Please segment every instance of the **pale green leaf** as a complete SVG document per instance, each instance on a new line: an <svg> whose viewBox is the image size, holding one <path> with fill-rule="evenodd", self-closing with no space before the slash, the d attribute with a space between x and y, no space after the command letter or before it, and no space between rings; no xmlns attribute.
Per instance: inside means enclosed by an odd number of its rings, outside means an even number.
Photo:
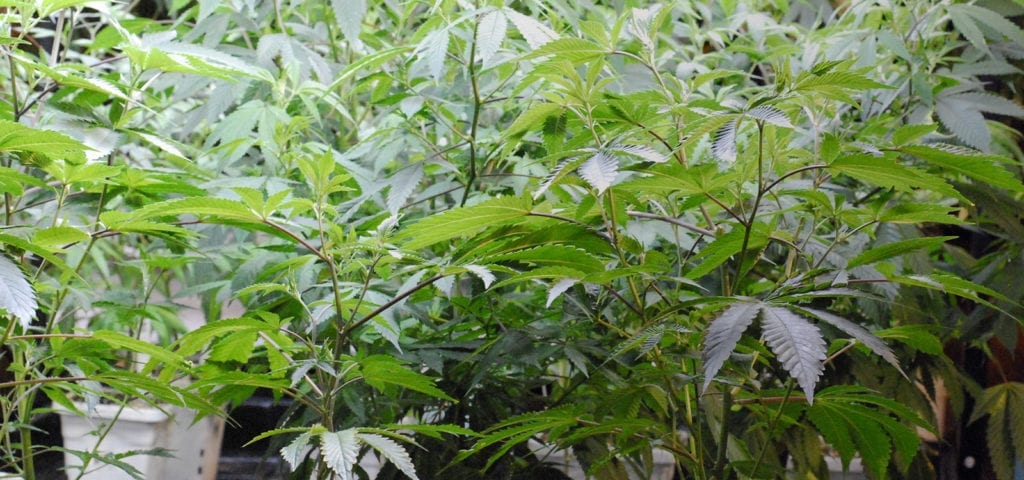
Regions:
<svg viewBox="0 0 1024 480"><path fill-rule="evenodd" d="M585 180L600 194L613 185L618 173L618 169L619 163L616 157L605 152L601 151L592 156L582 163L579 168L579 174Z"/></svg>
<svg viewBox="0 0 1024 480"><path fill-rule="evenodd" d="M499 10L492 10L482 15L480 18L476 28L476 54L485 69L491 66L491 62L501 45L506 36L508 20L505 15Z"/></svg>
<svg viewBox="0 0 1024 480"><path fill-rule="evenodd" d="M711 382L732 353L743 333L755 319L760 309L760 304L747 301L739 301L732 304L709 324L704 341L703 353L704 365L704 380L702 390L706 391Z"/></svg>
<svg viewBox="0 0 1024 480"><path fill-rule="evenodd" d="M370 433L358 433L357 436L362 442L368 445L378 452L383 458L392 463L395 467L409 478L414 480L418 480L413 462L405 448L393 440L384 436Z"/></svg>
<svg viewBox="0 0 1024 480"><path fill-rule="evenodd" d="M818 380L824 369L823 363L827 354L827 346L819 329L807 320L785 308L761 303L761 325L765 340L783 366L797 381L803 390L808 403L813 403L814 390Z"/></svg>
<svg viewBox="0 0 1024 480"><path fill-rule="evenodd" d="M344 480L356 480L353 470L358 461L358 455L360 446L356 429L348 429L338 432L326 432L320 434L320 453L326 465Z"/></svg>
<svg viewBox="0 0 1024 480"><path fill-rule="evenodd" d="M0 309L4 310L9 315L19 320L23 328L27 328L35 317L38 308L35 291L20 268L4 254L0 253Z"/></svg>

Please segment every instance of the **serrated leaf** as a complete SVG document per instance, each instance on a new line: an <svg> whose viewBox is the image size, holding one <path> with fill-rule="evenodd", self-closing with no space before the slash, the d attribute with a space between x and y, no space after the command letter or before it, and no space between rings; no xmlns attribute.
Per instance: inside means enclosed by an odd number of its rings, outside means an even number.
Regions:
<svg viewBox="0 0 1024 480"><path fill-rule="evenodd" d="M500 197L469 207L458 208L430 216L401 231L398 235L400 239L409 239L403 246L408 249L415 250L456 238L473 235L485 228L517 222L530 214L532 203L528 197Z"/></svg>
<svg viewBox="0 0 1024 480"><path fill-rule="evenodd" d="M448 400L454 400L435 385L434 379L413 371L403 365L399 359L393 357L381 355L373 355L360 361L361 373L364 381L371 386L379 390L384 390L389 384L426 394L432 397Z"/></svg>
<svg viewBox="0 0 1024 480"><path fill-rule="evenodd" d="M526 56L526 58L533 58L545 56L551 56L553 60L562 61L567 61L575 65L598 59L609 53L607 49L596 43L586 40L578 38L559 38L561 39L552 40L545 43Z"/></svg>
<svg viewBox="0 0 1024 480"><path fill-rule="evenodd" d="M0 308L19 321L23 329L27 328L35 317L35 313L38 308L35 291L20 268L4 254L0 253Z"/></svg>
<svg viewBox="0 0 1024 480"><path fill-rule="evenodd" d="M983 115L981 106L967 98L963 98L959 95L940 95L935 102L935 111L943 125L961 141L971 147L986 151L990 150L991 138L991 133Z"/></svg>
<svg viewBox="0 0 1024 480"><path fill-rule="evenodd" d="M696 256L697 259L702 259L701 263L686 273L685 277L689 279L697 279L706 275L743 249L745 236L743 227L738 227L717 238L711 243L700 250ZM769 226L763 223L755 223L747 240L747 250L757 250L766 244L769 232Z"/></svg>
<svg viewBox="0 0 1024 480"><path fill-rule="evenodd" d="M746 116L780 127L790 128L794 128L787 115L781 110L773 106L767 105L762 105L745 112Z"/></svg>
<svg viewBox="0 0 1024 480"><path fill-rule="evenodd" d="M471 272L483 282L485 289L490 287L490 286L496 279L495 275L487 267L480 265L465 265L462 267Z"/></svg>
<svg viewBox="0 0 1024 480"><path fill-rule="evenodd" d="M1024 185L1012 174L995 162L1004 160L1000 157L956 146L941 144L931 145L908 145L901 147L900 151L914 156L947 170L959 173L988 185L1024 193Z"/></svg>
<svg viewBox="0 0 1024 480"><path fill-rule="evenodd" d="M558 39L559 35L554 31L536 20L530 17L508 8L503 8L502 12L515 26L527 43L531 49L535 50L549 42Z"/></svg>
<svg viewBox="0 0 1024 480"><path fill-rule="evenodd" d="M68 136L54 131L37 129L6 120L0 120L0 152L7 151L14 152L35 153L52 160L64 160L74 164L80 164L86 161L86 151L91 149L84 144Z"/></svg>
<svg viewBox="0 0 1024 480"><path fill-rule="evenodd" d="M429 76L436 81L440 80L444 70L444 65L448 51L449 41L449 32L447 28L443 28L432 32L426 36L417 47L415 53L418 57L420 61L425 63Z"/></svg>
<svg viewBox="0 0 1024 480"><path fill-rule="evenodd" d="M255 331L241 331L228 334L214 344L211 350L209 358L214 361L222 362L231 361L244 364L249 361L255 348L258 333Z"/></svg>
<svg viewBox="0 0 1024 480"><path fill-rule="evenodd" d="M604 271L605 267L603 262L584 249L566 245L549 244L536 247L522 249L487 257L481 260L490 263L515 261L541 265L563 266L572 268L578 271L589 273Z"/></svg>
<svg viewBox="0 0 1024 480"><path fill-rule="evenodd" d="M509 127L503 130L501 134L503 138L514 138L523 134L531 130L539 130L543 125L546 120L550 117L561 115L564 110L562 106L557 104L544 102L535 104L523 111Z"/></svg>
<svg viewBox="0 0 1024 480"><path fill-rule="evenodd" d="M32 239L33 243L45 248L53 249L72 244L89 240L91 237L88 233L78 228L67 226L58 226L37 230L33 235Z"/></svg>
<svg viewBox="0 0 1024 480"><path fill-rule="evenodd" d="M583 162L589 158L587 157L571 156L559 162L551 172L544 179L533 194L533 199L539 199L548 189L573 171Z"/></svg>
<svg viewBox="0 0 1024 480"><path fill-rule="evenodd" d="M1024 108L1007 98L1002 97L986 92L970 91L952 95L940 97L940 101L954 101L961 104L968 104L980 111L1018 118L1024 118Z"/></svg>
<svg viewBox="0 0 1024 480"><path fill-rule="evenodd" d="M873 263L916 251L930 251L940 246L946 242L958 238L954 236L945 236L941 237L929 237L915 238L898 241L878 246L874 246L862 252L847 262L846 268L851 269L859 266Z"/></svg>
<svg viewBox="0 0 1024 480"><path fill-rule="evenodd" d="M787 371L796 379L809 403L813 403L814 388L824 369L823 363L827 355L827 346L820 331L816 326L785 308L761 304L761 323L766 342Z"/></svg>
<svg viewBox="0 0 1024 480"><path fill-rule="evenodd" d="M824 311L801 306L794 308L810 316L815 317L835 327L859 341L899 371L903 373L898 360L895 355L885 342L875 335L863 327L855 323L837 315Z"/></svg>
<svg viewBox="0 0 1024 480"><path fill-rule="evenodd" d="M545 308L550 308L551 304L563 293L576 284L580 280L572 278L563 278L556 282L549 288Z"/></svg>
<svg viewBox="0 0 1024 480"><path fill-rule="evenodd" d="M714 135L712 142L712 152L715 158L724 162L731 163L736 160L737 152L737 130L739 119L732 119L717 129Z"/></svg>
<svg viewBox="0 0 1024 480"><path fill-rule="evenodd" d="M353 472L353 468L357 463L360 444L357 435L356 429L348 429L338 432L326 432L320 434L320 453L328 467L344 480L357 480Z"/></svg>
<svg viewBox="0 0 1024 480"><path fill-rule="evenodd" d="M384 436L370 433L357 433L359 440L368 445L378 452L388 461L392 463L395 467L409 478L414 480L418 480L413 462L405 448L393 440Z"/></svg>
<svg viewBox="0 0 1024 480"><path fill-rule="evenodd" d="M497 52L507 33L507 17L499 10L493 10L482 15L477 26L476 33L476 53L483 65L485 69L489 67L491 60Z"/></svg>
<svg viewBox="0 0 1024 480"><path fill-rule="evenodd" d="M839 156L829 164L828 169L832 174L843 174L869 184L911 193L916 189L926 189L949 196L956 197L961 197L944 179L921 170L902 165L887 157L878 157L868 154L845 154Z"/></svg>
<svg viewBox="0 0 1024 480"><path fill-rule="evenodd" d="M618 173L618 169L619 163L618 158L603 151L600 151L583 162L579 168L579 174L585 180L595 189L599 195L608 188L613 185Z"/></svg>
<svg viewBox="0 0 1024 480"><path fill-rule="evenodd" d="M332 8L334 12L334 16L339 28L347 41L352 45L358 48L363 44L359 37L362 27L362 23L367 11L367 5L366 0L331 0Z"/></svg>
<svg viewBox="0 0 1024 480"><path fill-rule="evenodd" d="M732 353L743 333L753 321L760 308L760 304L746 301L738 301L729 306L714 320L709 325L704 341L703 355L704 365L704 381L702 390L706 391L711 382Z"/></svg>
<svg viewBox="0 0 1024 480"><path fill-rule="evenodd" d="M390 188L387 195L386 204L389 212L393 215L397 215L401 209L407 202L423 178L424 171L422 162L418 162L401 170L393 175L388 181Z"/></svg>
<svg viewBox="0 0 1024 480"><path fill-rule="evenodd" d="M656 150L650 147L641 145L629 145L617 144L609 147L609 150L614 152L628 155L642 159L649 162L657 163L661 163L666 161L668 157L662 154Z"/></svg>

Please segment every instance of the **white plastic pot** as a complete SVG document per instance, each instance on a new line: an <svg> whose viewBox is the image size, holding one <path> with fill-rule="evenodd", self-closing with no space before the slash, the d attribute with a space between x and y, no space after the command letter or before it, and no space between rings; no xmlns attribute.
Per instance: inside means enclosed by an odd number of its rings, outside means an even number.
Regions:
<svg viewBox="0 0 1024 480"><path fill-rule="evenodd" d="M149 455L132 455L121 460L140 471L146 480L214 480L216 476L224 422L222 418L209 416L194 424L195 413L187 409L169 406L166 411L148 406L123 408L113 405L98 405L87 418L59 408L61 418L64 447L70 450L91 452L95 447L99 453L120 453L161 448L168 450L173 457ZM83 460L72 453L65 453L65 466L69 479L81 478L88 480L130 480L132 476L117 467L92 459L81 477ZM116 416L116 422L97 447L98 435ZM87 411L85 404L75 404L80 411Z"/></svg>

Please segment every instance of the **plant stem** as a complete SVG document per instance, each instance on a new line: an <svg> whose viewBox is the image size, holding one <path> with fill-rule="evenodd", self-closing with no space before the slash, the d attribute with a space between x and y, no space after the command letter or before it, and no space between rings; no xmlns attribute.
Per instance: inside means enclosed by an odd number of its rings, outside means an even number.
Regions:
<svg viewBox="0 0 1024 480"><path fill-rule="evenodd" d="M744 235L740 251L739 251L735 277L732 292L737 292L744 275L743 266L745 262L751 234L761 200L765 191L764 184L764 124L762 120L757 120L758 134L757 182L758 186L753 205L752 206L749 218L746 220L744 228Z"/></svg>
<svg viewBox="0 0 1024 480"><path fill-rule="evenodd" d="M762 448L754 465L752 472L757 472L765 457L768 449L768 443L772 437L773 430L775 429L782 416L783 409L791 396L795 385L791 378L787 382L787 388L785 393L781 400L775 414L770 421L768 427L766 444Z"/></svg>
<svg viewBox="0 0 1024 480"><path fill-rule="evenodd" d="M471 43L468 62L467 66L469 79L472 91L473 101L473 107L472 116L468 141L469 145L469 169L465 189L459 206L465 206L467 200L471 192L477 176L477 133L481 111L483 104L480 95L476 67L477 31L479 27L479 18L473 27L473 39Z"/></svg>
<svg viewBox="0 0 1024 480"><path fill-rule="evenodd" d="M716 459L714 465L713 478L719 480L725 480L726 470L728 443L728 422L733 400L731 389L727 388L723 390L722 403L722 415L720 421L719 441L717 446Z"/></svg>

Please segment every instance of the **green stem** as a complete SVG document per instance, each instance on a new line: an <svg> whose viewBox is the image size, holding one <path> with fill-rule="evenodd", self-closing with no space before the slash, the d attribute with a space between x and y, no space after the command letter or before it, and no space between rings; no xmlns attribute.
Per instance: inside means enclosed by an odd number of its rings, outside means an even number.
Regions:
<svg viewBox="0 0 1024 480"><path fill-rule="evenodd" d="M465 206L467 200L471 192L477 176L477 133L481 111L483 104L480 94L479 89L476 67L476 46L477 30L479 26L479 20L474 24L473 35L473 40L470 47L469 60L467 65L469 78L472 91L473 101L473 109L469 136L468 140L469 144L469 170L466 182L466 187L459 206Z"/></svg>
<svg viewBox="0 0 1024 480"><path fill-rule="evenodd" d="M726 470L728 443L728 421L733 399L731 389L727 388L723 390L722 405L722 412L717 453L714 468L713 478L720 480L725 480Z"/></svg>
<svg viewBox="0 0 1024 480"><path fill-rule="evenodd" d="M784 407L789 401L794 387L794 383L791 378L788 382L787 389L779 404L779 406L769 423L767 434L767 439L765 444L762 448L754 465L752 472L757 472L765 457L767 452L770 439L773 438L773 432L781 418Z"/></svg>
<svg viewBox="0 0 1024 480"><path fill-rule="evenodd" d="M749 217L745 222L744 235L740 251L739 250L738 259L732 292L738 291L741 282L743 278L743 265L746 259L750 238L754 223L758 212L758 208L765 191L764 184L764 126L763 121L757 120L758 134L758 150L757 167L758 165L757 179L758 187Z"/></svg>

